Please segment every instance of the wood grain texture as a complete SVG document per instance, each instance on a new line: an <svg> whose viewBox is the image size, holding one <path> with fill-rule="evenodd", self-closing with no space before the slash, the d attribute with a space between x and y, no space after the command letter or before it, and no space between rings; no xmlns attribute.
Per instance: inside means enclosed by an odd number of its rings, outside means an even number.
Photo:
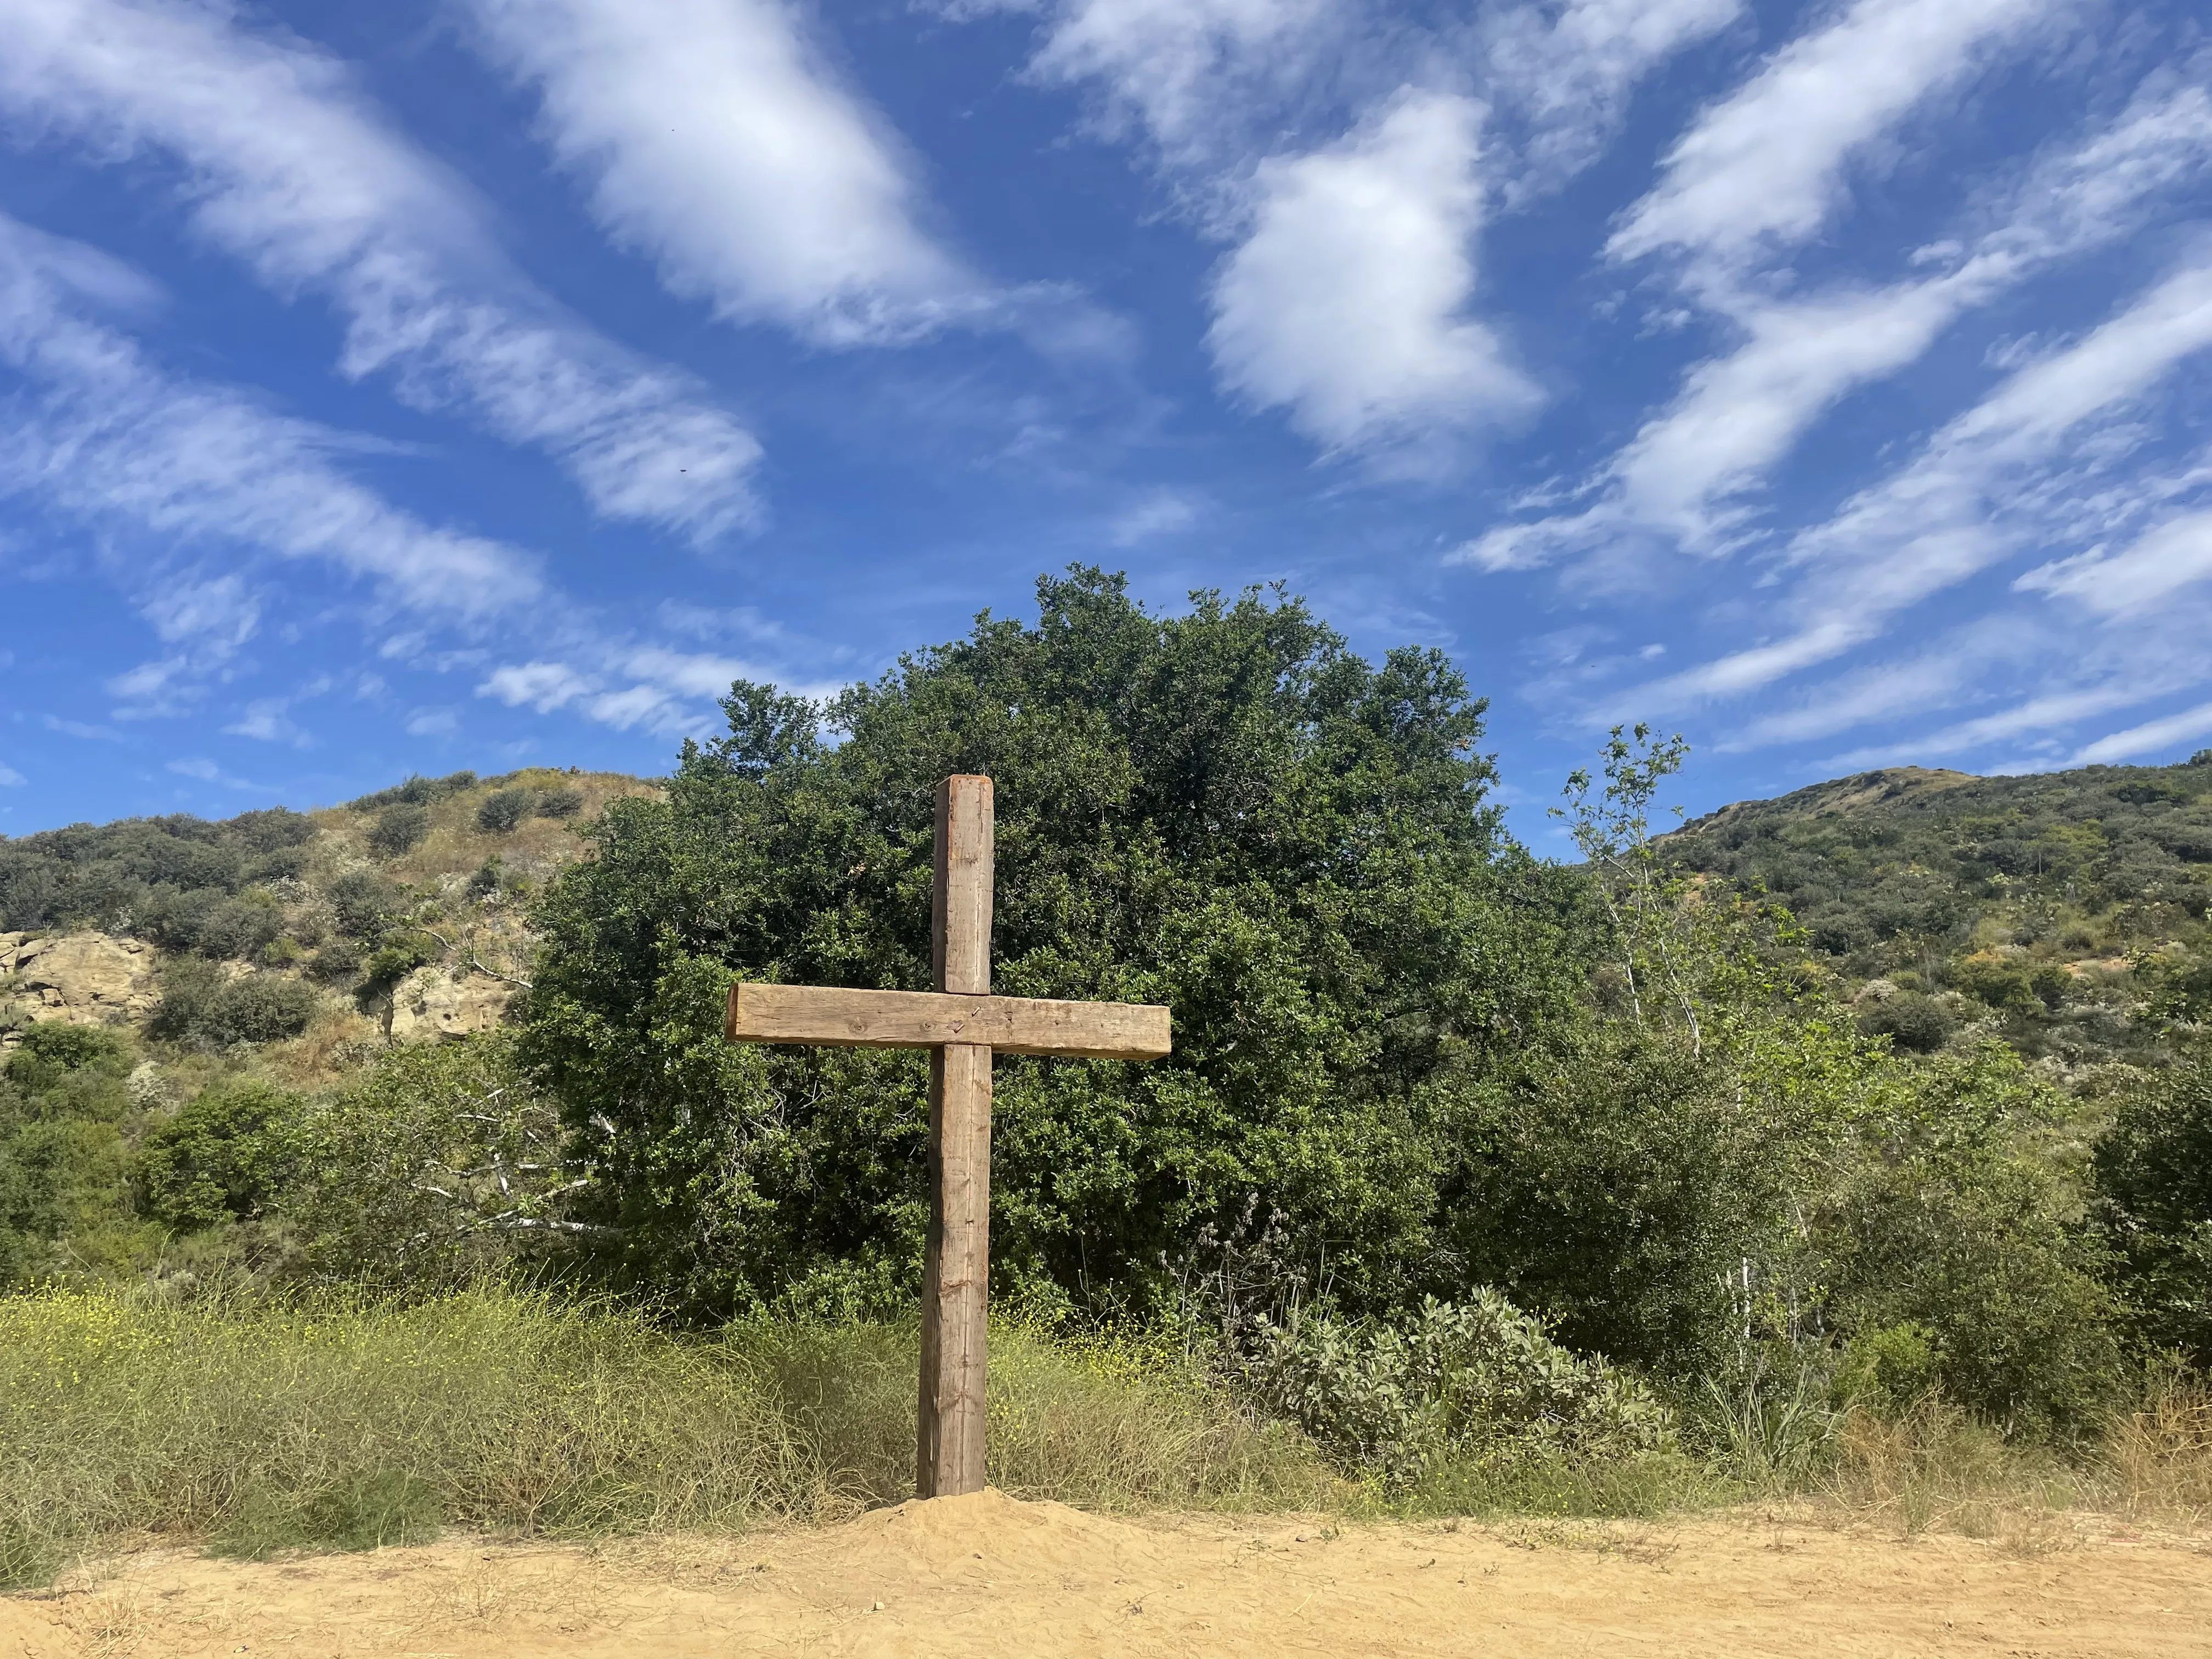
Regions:
<svg viewBox="0 0 2212 1659"><path fill-rule="evenodd" d="M945 993L978 994L989 993L994 879L994 815L993 783L988 775L957 775L941 781L938 793L933 898L933 958L935 989Z"/></svg>
<svg viewBox="0 0 2212 1659"><path fill-rule="evenodd" d="M948 1043L975 1044L1018 1054L1136 1060L1156 1059L1172 1052L1170 1010L1158 1006L745 983L732 987L725 1034L732 1041L842 1046L933 1047Z"/></svg>
<svg viewBox="0 0 2212 1659"><path fill-rule="evenodd" d="M974 1044L948 1044L933 1053L931 1085L931 1219L926 1250L917 1449L917 1490L922 1498L981 1492L985 1483L985 1458L991 1095L991 1050Z"/></svg>

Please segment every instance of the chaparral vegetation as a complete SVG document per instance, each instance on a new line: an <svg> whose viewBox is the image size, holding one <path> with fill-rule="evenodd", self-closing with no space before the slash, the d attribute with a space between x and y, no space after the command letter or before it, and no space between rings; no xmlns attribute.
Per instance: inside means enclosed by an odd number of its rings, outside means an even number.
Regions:
<svg viewBox="0 0 2212 1659"><path fill-rule="evenodd" d="M997 617L823 703L739 682L721 736L686 745L658 785L549 773L415 781L337 810L79 827L0 843L0 937L17 956L59 934L130 940L159 963L139 1008L14 1022L0 1096L0 1573L25 1583L100 1538L150 1529L243 1553L411 1538L444 1523L566 1533L814 1517L910 1492L915 1306L926 1222L927 1058L911 1051L744 1048L721 1040L722 1003L738 978L884 988L927 987L934 784L950 772L989 773L998 801L995 986L1009 994L1172 1004L1176 1051L1152 1066L1001 1057L994 1080L993 1480L1082 1504L1638 1510L1759 1493L1819 1492L1922 1525L1998 1501L2116 1503L2185 1518L2212 1508L2212 1046L2203 1028L2211 764L1850 791L1739 809L1664 836L1658 806L1681 745L1621 731L1559 799L1577 860L1538 859L1505 832L1478 696L1443 655L1408 648L1370 664L1297 600L1260 591L1157 614L1095 570L1042 581L1035 623Z"/></svg>

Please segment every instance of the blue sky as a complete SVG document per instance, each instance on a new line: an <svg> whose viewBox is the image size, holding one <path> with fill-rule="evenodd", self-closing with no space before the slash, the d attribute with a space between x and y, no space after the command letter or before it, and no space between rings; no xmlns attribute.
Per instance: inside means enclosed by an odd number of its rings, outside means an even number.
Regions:
<svg viewBox="0 0 2212 1659"><path fill-rule="evenodd" d="M1148 600L1281 579L1367 650L1440 645L1493 701L1492 730L1522 833L1548 845L1541 806L1613 721L1644 719L1692 738L1692 810L1883 763L2011 770L2179 757L2212 742L2212 45L2194 7L2033 0L1606 0L1437 6L1303 0L386 0L377 7L161 0L0 0L0 834L135 812L331 802L417 771L552 763L658 772L734 674L826 690L964 629L978 609L1026 614L1036 574L1079 559L1125 570Z"/></svg>

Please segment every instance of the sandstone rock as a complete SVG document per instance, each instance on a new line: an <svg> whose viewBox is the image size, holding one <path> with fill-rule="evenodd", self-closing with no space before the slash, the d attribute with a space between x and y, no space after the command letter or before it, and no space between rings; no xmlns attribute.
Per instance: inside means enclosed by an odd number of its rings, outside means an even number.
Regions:
<svg viewBox="0 0 2212 1659"><path fill-rule="evenodd" d="M142 1018L159 1000L155 975L155 953L143 943L93 932L59 935L0 934L0 972L12 976L0 1003L10 1002L18 1018L86 1024L117 1024Z"/></svg>
<svg viewBox="0 0 2212 1659"><path fill-rule="evenodd" d="M471 972L458 981L444 968L424 968L411 975L395 989L390 1035L397 1042L425 1042L487 1030L499 1024L514 994L514 986Z"/></svg>

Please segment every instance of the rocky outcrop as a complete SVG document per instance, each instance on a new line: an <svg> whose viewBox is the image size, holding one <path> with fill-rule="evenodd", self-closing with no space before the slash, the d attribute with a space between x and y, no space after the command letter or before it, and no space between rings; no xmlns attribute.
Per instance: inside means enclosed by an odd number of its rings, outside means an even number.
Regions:
<svg viewBox="0 0 2212 1659"><path fill-rule="evenodd" d="M13 1046L22 1026L51 1020L85 1024L139 1024L158 1003L157 951L140 940L94 933L46 935L0 933L0 1047ZM396 988L387 1034L398 1042L431 1042L489 1029L499 1024L518 987L468 966L433 966L418 969ZM495 935L487 928L485 947L500 963L526 945L526 936L514 926ZM223 964L228 976L238 979L257 971L242 963Z"/></svg>
<svg viewBox="0 0 2212 1659"><path fill-rule="evenodd" d="M0 1024L52 1021L84 1024L119 1024L141 1020L158 1000L155 951L143 942L92 932L50 935L0 933Z"/></svg>
<svg viewBox="0 0 2212 1659"><path fill-rule="evenodd" d="M444 968L428 968L416 970L394 989L390 1035L396 1042L422 1042L461 1036L497 1026L517 988L486 975L466 971L459 978Z"/></svg>

